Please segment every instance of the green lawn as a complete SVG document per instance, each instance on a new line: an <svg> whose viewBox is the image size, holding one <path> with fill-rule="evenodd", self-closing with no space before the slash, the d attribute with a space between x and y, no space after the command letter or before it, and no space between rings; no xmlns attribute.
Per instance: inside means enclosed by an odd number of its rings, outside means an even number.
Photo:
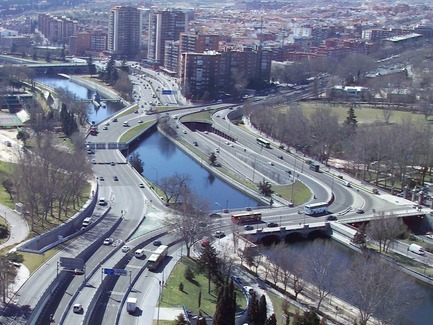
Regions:
<svg viewBox="0 0 433 325"><path fill-rule="evenodd" d="M7 176L10 175L12 171L13 164L8 162L0 161L0 180L2 180L9 177ZM4 187L0 185L0 203L7 206L8 207L13 209L14 207L14 203L10 198L9 194L6 192Z"/></svg>
<svg viewBox="0 0 433 325"><path fill-rule="evenodd" d="M211 284L211 290L208 294L208 280L204 275L194 272L195 276L193 283L185 279L184 274L186 267L189 266L194 269L196 264L194 260L184 257L175 267L173 271L168 278L166 288L163 290L161 302L161 307L179 307L184 306L193 313L197 315L200 310L203 315L213 316L214 315L218 294L215 285ZM246 300L241 292L237 290L237 310L240 311L246 308ZM198 306L198 298L200 290L202 294L200 309ZM184 288L183 292L179 290L179 285L182 281Z"/></svg>
<svg viewBox="0 0 433 325"><path fill-rule="evenodd" d="M140 124L131 128L121 136L119 142L127 142L129 141L142 132L155 122L153 121L148 121L148 122Z"/></svg>
<svg viewBox="0 0 433 325"><path fill-rule="evenodd" d="M212 121L211 116L213 112L214 111L201 111L194 114L188 115L182 118L181 121L184 122L192 122L196 121L203 122L207 122L211 124L212 124Z"/></svg>
<svg viewBox="0 0 433 325"><path fill-rule="evenodd" d="M348 110L350 104L336 104L328 103L323 101L319 102L314 101L308 102L297 102L297 104L303 111L306 116L311 116L319 108L328 108L332 109L332 112L336 114L341 124L346 119ZM358 123L365 123L367 124L377 122L385 122L383 111L380 105L375 106L363 104L354 107L355 113ZM392 123L399 123L409 118L415 121L425 121L423 114L415 114L411 112L393 110L389 122ZM287 106L280 109L282 110L287 109Z"/></svg>

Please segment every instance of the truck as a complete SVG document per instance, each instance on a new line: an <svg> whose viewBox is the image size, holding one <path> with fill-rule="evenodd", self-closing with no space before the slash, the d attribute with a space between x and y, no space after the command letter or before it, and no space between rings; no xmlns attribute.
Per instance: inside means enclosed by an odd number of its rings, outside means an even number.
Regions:
<svg viewBox="0 0 433 325"><path fill-rule="evenodd" d="M135 313L137 301L137 298L129 297L126 302L126 309L128 313L133 314Z"/></svg>
<svg viewBox="0 0 433 325"><path fill-rule="evenodd" d="M408 248L409 251L419 255L425 255L425 252L423 247L419 245L415 244L410 244Z"/></svg>

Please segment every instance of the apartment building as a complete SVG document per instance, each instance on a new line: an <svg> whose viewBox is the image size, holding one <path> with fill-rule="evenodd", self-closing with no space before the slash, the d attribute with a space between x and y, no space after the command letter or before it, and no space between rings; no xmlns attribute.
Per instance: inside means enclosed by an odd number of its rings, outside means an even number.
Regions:
<svg viewBox="0 0 433 325"><path fill-rule="evenodd" d="M149 18L149 24L148 55L148 61L156 64L163 65L165 56L165 47L166 41L178 41L181 33L187 31L188 25L188 16L185 12L178 10L163 10L150 13Z"/></svg>
<svg viewBox="0 0 433 325"><path fill-rule="evenodd" d="M107 49L114 55L124 58L131 58L139 53L141 46L142 16L139 8L132 6L117 6L112 8L109 14L108 36L107 43Z"/></svg>
<svg viewBox="0 0 433 325"><path fill-rule="evenodd" d="M64 16L59 17L48 14L38 14L38 30L50 41L56 43L62 43L68 42L69 37L77 33L78 29L78 22Z"/></svg>

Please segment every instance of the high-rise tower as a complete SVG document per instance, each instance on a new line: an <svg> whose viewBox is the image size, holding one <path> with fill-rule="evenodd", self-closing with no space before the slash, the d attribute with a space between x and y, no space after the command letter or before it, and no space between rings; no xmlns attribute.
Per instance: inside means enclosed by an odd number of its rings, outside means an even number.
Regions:
<svg viewBox="0 0 433 325"><path fill-rule="evenodd" d="M107 47L110 52L115 55L119 55L121 57L133 57L139 52L141 45L142 17L140 9L132 6L117 6L111 9L109 17L108 36L108 42Z"/></svg>

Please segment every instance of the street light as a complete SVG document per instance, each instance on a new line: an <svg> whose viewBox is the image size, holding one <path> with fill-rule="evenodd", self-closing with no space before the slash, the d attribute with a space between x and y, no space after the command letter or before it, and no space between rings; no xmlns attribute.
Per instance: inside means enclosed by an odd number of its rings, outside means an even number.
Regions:
<svg viewBox="0 0 433 325"><path fill-rule="evenodd" d="M147 275L144 277L150 277L156 279L158 281L159 289L158 307L157 312L157 325L159 325L160 306L161 298L162 294L163 280L162 281L155 276L151 275Z"/></svg>

